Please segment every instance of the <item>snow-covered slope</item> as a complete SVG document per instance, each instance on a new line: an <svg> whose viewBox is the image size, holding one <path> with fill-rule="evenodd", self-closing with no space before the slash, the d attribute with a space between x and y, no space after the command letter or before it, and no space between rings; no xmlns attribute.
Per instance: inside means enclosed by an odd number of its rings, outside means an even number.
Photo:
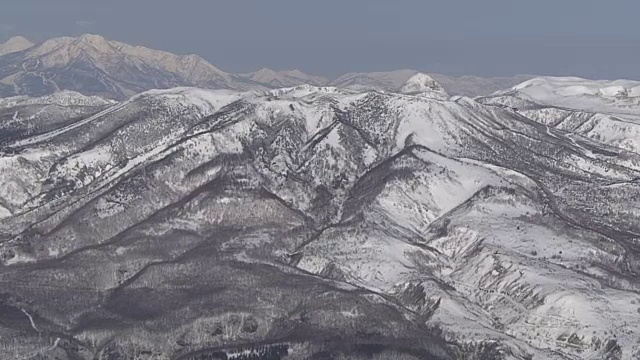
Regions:
<svg viewBox="0 0 640 360"><path fill-rule="evenodd" d="M623 80L611 81L598 81L575 78L552 78L546 77L533 79L516 86L509 90L498 92L491 96L479 99L482 103L511 108L519 113L545 125L600 141L627 150L640 153L640 82Z"/></svg>
<svg viewBox="0 0 640 360"><path fill-rule="evenodd" d="M0 44L0 56L7 54L18 52L28 49L35 45L34 43L23 37L19 36L16 36L11 38L4 43Z"/></svg>
<svg viewBox="0 0 640 360"><path fill-rule="evenodd" d="M267 68L263 68L255 72L240 75L242 77L260 84L266 84L275 88L294 87L303 84L307 84L317 86L322 86L330 82L327 78L319 76L315 76L304 73L299 70L275 71Z"/></svg>
<svg viewBox="0 0 640 360"><path fill-rule="evenodd" d="M75 121L80 117L89 116L105 108L115 105L116 101L108 100L93 96L89 97L72 91L62 91L44 97L32 98L25 96L20 96L5 98L0 98L0 131L0 145L6 139L12 138L29 137L48 132Z"/></svg>
<svg viewBox="0 0 640 360"><path fill-rule="evenodd" d="M360 90L397 91L413 76L418 72L414 70L396 70L398 71L363 73L349 73L341 76L329 83L333 86L355 89Z"/></svg>
<svg viewBox="0 0 640 360"><path fill-rule="evenodd" d="M23 51L0 57L0 90L4 89L0 94L17 94L42 95L65 89L77 91L87 95L97 95L109 98L123 99L145 90L156 88L169 88L179 86L194 86L225 89L237 89L260 88L259 84L249 84L241 77L224 72L197 55L176 55L165 52L108 40L98 35L83 35L77 38L55 38Z"/></svg>
<svg viewBox="0 0 640 360"><path fill-rule="evenodd" d="M421 73L417 73L407 80L400 90L400 93L444 100L449 99L449 96L441 85L428 75Z"/></svg>
<svg viewBox="0 0 640 360"><path fill-rule="evenodd" d="M76 106L105 106L115 104L115 101L106 99L96 96L86 96L74 91L65 90L49 95L36 98L25 96L20 96L5 98L0 98L0 106L5 107L13 106L40 105Z"/></svg>
<svg viewBox="0 0 640 360"><path fill-rule="evenodd" d="M583 110L591 112L608 113L608 112L637 114L640 103L640 81L619 80L613 81L603 80L599 81L570 77L543 77L529 80L514 87L510 90L522 93L542 104L558 107Z"/></svg>
<svg viewBox="0 0 640 360"><path fill-rule="evenodd" d="M516 85L533 78L533 76L521 75L510 77L490 77L468 76L451 76L440 74L436 74L430 73L429 75L445 88L450 95L456 95L470 97L485 96L490 95L495 92L511 88Z"/></svg>
<svg viewBox="0 0 640 360"><path fill-rule="evenodd" d="M402 70L386 72L350 73L331 80L321 76L310 75L298 70L275 71L267 68L244 74L232 74L217 67L197 55L179 55L106 39L97 35L86 34L76 38L70 37L53 38L36 45L21 37L15 37L0 46L0 97L26 95L38 97L62 90L71 90L87 95L95 95L111 99L122 100L146 90L185 86L242 91L293 87L306 84L317 86L330 86L360 90L399 92L408 80L419 72L412 70ZM508 88L528 78L524 77L508 78L454 77L436 74L428 74L451 95L477 96Z"/></svg>
<svg viewBox="0 0 640 360"><path fill-rule="evenodd" d="M381 358L436 359L633 359L638 356L640 247L639 243L640 154L538 123L508 104L525 101L510 92L476 101L462 96L448 99L423 94L441 88L420 74L407 84L405 94L305 85L276 90L243 92L186 88L147 91L118 103L18 99L4 107L18 130L28 126L22 114L38 113L45 105L59 110L60 118L51 124L36 116L39 132L7 132L0 149L0 281L4 287L0 353L27 357L41 351L64 359L138 355L185 359L281 348L296 357L368 358L372 345ZM527 94L529 108L543 107ZM66 111L84 110L65 119ZM63 99L80 98L69 92Z"/></svg>
<svg viewBox="0 0 640 360"><path fill-rule="evenodd" d="M457 77L433 73L426 74L441 85L449 95L472 97L489 95L497 91L508 89L514 86L532 78L532 76L494 77L463 76ZM346 74L330 82L330 85L361 90L381 90L393 92L398 92L410 78L419 73L419 71L406 69L386 72L358 73L352 73Z"/></svg>

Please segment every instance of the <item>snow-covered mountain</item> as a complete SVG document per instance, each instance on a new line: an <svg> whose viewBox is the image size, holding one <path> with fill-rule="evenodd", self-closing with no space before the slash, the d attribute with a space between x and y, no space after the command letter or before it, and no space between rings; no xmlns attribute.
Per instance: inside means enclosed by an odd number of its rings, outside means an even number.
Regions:
<svg viewBox="0 0 640 360"><path fill-rule="evenodd" d="M16 36L11 38L4 43L0 44L0 56L16 52L22 51L29 48L33 47L35 44L25 38L20 36Z"/></svg>
<svg viewBox="0 0 640 360"><path fill-rule="evenodd" d="M333 80L320 76L306 74L299 70L277 71L265 68L252 73L234 74L222 70L196 55L179 55L106 39L100 36L87 34L76 38L66 37L51 39L36 45L22 37L15 37L0 46L0 97L22 95L43 96L62 90L75 91L89 96L94 95L119 100L124 100L143 91L184 86L242 91L292 87L305 84L316 86L332 86L360 90L371 90L399 92L405 83L419 71L412 70L347 74ZM452 77L435 74L428 74L434 79L451 95L477 96L490 94L513 86L527 79L523 77L507 78Z"/></svg>
<svg viewBox="0 0 640 360"><path fill-rule="evenodd" d="M485 78L476 76L466 76L456 77L433 73L426 74L433 79L444 88L448 95L472 97L488 95L500 90L505 90L532 78L532 76L525 76ZM367 90L372 90L396 92L400 90L409 79L420 72L415 70L395 70L397 71L364 73L352 73L346 74L330 82L329 85L354 89Z"/></svg>
<svg viewBox="0 0 640 360"><path fill-rule="evenodd" d="M640 155L609 142L551 127L523 110L568 109L538 102L548 98L534 87L548 88L536 80L499 95L477 99L441 96L443 89L428 75L414 73L405 79L378 77L405 93L305 85L282 89L245 92L188 88L146 91L120 102L100 102L75 93L41 99L15 98L0 104L1 127L0 168L0 282L3 286L0 308L0 358L26 358L34 355L64 359L122 358L163 359L242 358L449 359L634 359L640 355L640 253L639 238ZM619 96L604 96L630 115L636 105L621 106ZM603 100L597 97L587 106L581 100L573 111L585 111Z"/></svg>
<svg viewBox="0 0 640 360"><path fill-rule="evenodd" d="M443 100L447 100L449 96L441 85L428 75L421 73L417 73L407 80L404 85L400 89L400 93L433 98Z"/></svg>
<svg viewBox="0 0 640 360"><path fill-rule="evenodd" d="M338 87L346 88L384 91L395 90L399 89L413 76L418 72L414 70L396 70L398 71L382 72L360 73L351 73L345 74L330 82L330 85Z"/></svg>
<svg viewBox="0 0 640 360"><path fill-rule="evenodd" d="M356 73L346 74L329 83L336 87L358 91L373 91L396 92L412 95L421 94L446 100L449 96L444 88L429 75L412 70L400 70L390 72Z"/></svg>
<svg viewBox="0 0 640 360"><path fill-rule="evenodd" d="M430 73L429 75L446 89L447 92L452 95L471 97L483 96L490 95L498 91L508 89L514 86L531 79L534 76L521 75L510 77L490 77L468 76L461 76L457 77Z"/></svg>
<svg viewBox="0 0 640 360"><path fill-rule="evenodd" d="M482 103L504 106L545 125L603 142L633 152L640 153L640 82L624 80L608 81L597 81L571 77L541 77L527 81L512 88L480 99Z"/></svg>
<svg viewBox="0 0 640 360"><path fill-rule="evenodd" d="M577 109L594 112L637 113L637 107L640 103L640 81L619 80L613 81L603 80L597 81L571 77L540 77L524 82L502 92L497 95L519 92L544 105Z"/></svg>
<svg viewBox="0 0 640 360"><path fill-rule="evenodd" d="M190 85L210 88L231 89L241 89L256 88L258 84L249 84L241 77L224 72L197 55L176 55L165 52L108 40L96 35L83 35L77 38L55 38L22 51L14 52L0 57L0 96L23 94L39 96L66 89L80 92L86 95L96 95L117 99L124 99L145 90Z"/></svg>
<svg viewBox="0 0 640 360"><path fill-rule="evenodd" d="M239 75L242 77L257 83L267 85L271 87L277 88L294 87L300 85L307 84L317 86L322 86L330 82L327 78L319 76L315 76L304 73L299 70L283 71L275 71L267 68L263 68L255 72Z"/></svg>

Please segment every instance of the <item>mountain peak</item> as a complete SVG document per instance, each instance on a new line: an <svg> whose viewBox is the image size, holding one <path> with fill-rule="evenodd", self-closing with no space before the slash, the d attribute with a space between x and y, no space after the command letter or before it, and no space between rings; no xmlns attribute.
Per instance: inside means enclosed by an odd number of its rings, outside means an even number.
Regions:
<svg viewBox="0 0 640 360"><path fill-rule="evenodd" d="M35 44L24 37L20 36L14 36L1 45L0 43L0 55L8 54L10 53L22 51L31 47L35 45Z"/></svg>
<svg viewBox="0 0 640 360"><path fill-rule="evenodd" d="M89 34L84 34L78 37L77 36L77 40L84 42L97 44L107 42L107 40L103 37L99 35Z"/></svg>
<svg viewBox="0 0 640 360"><path fill-rule="evenodd" d="M429 75L422 73L417 73L409 78L405 83L400 90L401 93L411 95L422 95L428 97L432 97L440 99L446 99L449 97L442 86Z"/></svg>
<svg viewBox="0 0 640 360"><path fill-rule="evenodd" d="M83 34L77 38L73 43L75 45L84 48L89 47L93 49L103 53L117 51L110 43L110 42L103 37L98 35L88 34Z"/></svg>
<svg viewBox="0 0 640 360"><path fill-rule="evenodd" d="M27 45L32 46L35 44L23 36L15 36L13 37L12 37L3 44L3 45L12 44L12 45L19 44L23 44Z"/></svg>
<svg viewBox="0 0 640 360"><path fill-rule="evenodd" d="M255 81L262 82L267 82L267 83L278 79L279 78L279 74L275 71L269 68L264 67L257 71L251 74L251 79Z"/></svg>
<svg viewBox="0 0 640 360"><path fill-rule="evenodd" d="M264 67L254 73L257 74L276 74L277 72L269 68L265 67Z"/></svg>

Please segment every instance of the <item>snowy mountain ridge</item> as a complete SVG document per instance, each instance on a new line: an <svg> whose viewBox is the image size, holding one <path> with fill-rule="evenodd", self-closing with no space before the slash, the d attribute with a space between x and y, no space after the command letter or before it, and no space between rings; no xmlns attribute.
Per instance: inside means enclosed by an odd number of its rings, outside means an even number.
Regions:
<svg viewBox="0 0 640 360"><path fill-rule="evenodd" d="M638 356L640 249L637 244L640 155L589 133L582 134L553 126L557 113L581 118L583 99L570 110L541 103L558 87L536 82L477 100L466 97L438 98L441 90L429 75L414 75L406 84L405 94L348 87L302 85L280 89L240 91L181 88L146 91L116 103L65 101L79 106L49 106L56 99L8 102L0 107L0 116L14 120L1 123L0 170L0 282L7 285L0 318L8 325L0 328L0 355L27 357L38 351L63 359L128 356L194 359L285 347L289 356L366 359L371 345L380 350L380 358L432 359L633 359ZM82 97L70 92L62 99Z"/></svg>
<svg viewBox="0 0 640 360"><path fill-rule="evenodd" d="M510 89L498 92L491 96L481 97L478 101L484 104L499 105L513 110L542 124L609 144L630 151L640 153L640 82L627 80L601 81L590 80L573 77L540 77L525 82Z"/></svg>
<svg viewBox="0 0 640 360"><path fill-rule="evenodd" d="M278 88L291 87L303 84L307 84L317 86L321 86L328 83L328 79L324 77L308 75L299 70L279 71L275 71L267 68L263 68L255 72L239 75L257 83L266 84L272 87Z"/></svg>
<svg viewBox="0 0 640 360"><path fill-rule="evenodd" d="M94 95L117 100L123 100L137 93L157 88L168 88L184 86L242 91L270 89L303 85L344 87L360 90L371 90L399 92L404 84L419 71L412 70L347 74L331 80L321 76L310 75L298 70L275 71L265 68L250 73L234 74L222 70L197 55L176 55L168 52L130 45L96 35L87 34L77 37L63 37L50 39L40 44L34 44L21 37L12 38L0 47L0 97L21 95L40 96L63 90L77 91L86 95ZM428 74L442 84L448 94L470 96L487 95L499 89L503 89L524 81L522 77L506 78L453 77L435 74Z"/></svg>
<svg viewBox="0 0 640 360"><path fill-rule="evenodd" d="M620 112L631 106L630 112L637 112L636 106L640 105L640 81L620 80L611 81L605 80L589 80L573 77L538 77L513 87L511 91L520 92L542 103L553 106L573 108L597 112Z"/></svg>

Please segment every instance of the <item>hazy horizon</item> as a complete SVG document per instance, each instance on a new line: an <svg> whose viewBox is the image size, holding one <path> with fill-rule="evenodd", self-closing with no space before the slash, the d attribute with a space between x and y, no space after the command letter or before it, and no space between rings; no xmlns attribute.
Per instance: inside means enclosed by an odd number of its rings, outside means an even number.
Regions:
<svg viewBox="0 0 640 360"><path fill-rule="evenodd" d="M593 79L640 79L640 47L640 31L635 24L634 14L640 9L640 4L630 1L599 2L590 0L557 2L549 0L527 3L503 0L442 2L436 1L401 0L391 3L380 0L369 1L365 4L332 0L316 3L276 0L267 2L247 1L205 3L194 1L141 1L133 3L117 0L108 2L65 0L54 3L41 0L28 0L15 3L8 0L0 0L0 43L19 34L37 43L58 36L76 36L86 33L101 35L109 39L181 54L196 53L227 72L240 73L255 71L265 67L277 70L297 69L309 73L334 78L344 73L412 69L455 76L507 77L521 75L576 76ZM155 16L148 16L151 5Z"/></svg>

